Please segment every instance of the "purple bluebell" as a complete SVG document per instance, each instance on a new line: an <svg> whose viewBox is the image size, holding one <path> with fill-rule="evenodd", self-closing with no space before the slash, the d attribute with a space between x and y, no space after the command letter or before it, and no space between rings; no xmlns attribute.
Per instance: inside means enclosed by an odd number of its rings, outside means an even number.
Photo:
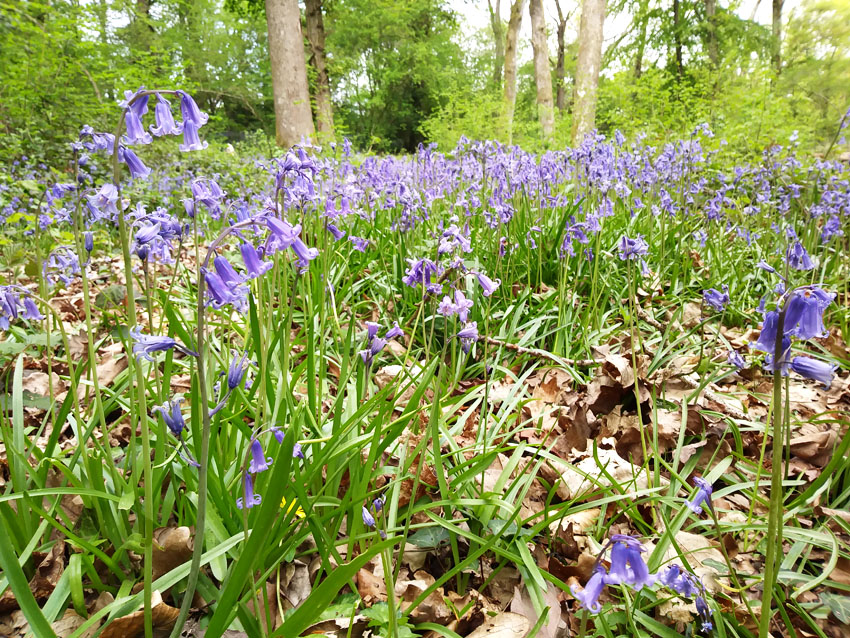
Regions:
<svg viewBox="0 0 850 638"><path fill-rule="evenodd" d="M360 355L367 367L371 365L372 361L383 349L386 345L387 341L383 338L377 337L370 340L367 348L359 352Z"/></svg>
<svg viewBox="0 0 850 638"><path fill-rule="evenodd" d="M469 312L473 306L472 300L466 298L464 294L459 290L454 290L454 307L460 321L464 323L468 321Z"/></svg>
<svg viewBox="0 0 850 638"><path fill-rule="evenodd" d="M692 500L686 500L685 503L689 509L695 513L702 513L705 504L711 509L711 496L713 489L712 484L701 478L695 476L694 483L699 489Z"/></svg>
<svg viewBox="0 0 850 638"><path fill-rule="evenodd" d="M358 237L353 235L349 235L349 239L352 244L353 248L358 251L365 253L368 248L370 244L369 240Z"/></svg>
<svg viewBox="0 0 850 638"><path fill-rule="evenodd" d="M785 334L805 340L824 337L828 334L823 322L823 312L831 304L835 297L835 293L829 293L816 286L812 286L794 290L787 302L784 329Z"/></svg>
<svg viewBox="0 0 850 638"><path fill-rule="evenodd" d="M735 367L740 370L746 368L746 362L741 354L734 350L729 350L727 354L727 362Z"/></svg>
<svg viewBox="0 0 850 638"><path fill-rule="evenodd" d="M493 280L488 277L484 274L479 272L475 273L482 290L482 294L486 297L491 296L500 285L501 281L499 279Z"/></svg>
<svg viewBox="0 0 850 638"><path fill-rule="evenodd" d="M375 518L365 505L364 507L363 505L361 514L362 520L365 526L369 528L374 528L376 524Z"/></svg>
<svg viewBox="0 0 850 638"><path fill-rule="evenodd" d="M244 278L238 274L226 258L220 255L217 255L214 260L214 267L216 272L227 285L232 287L240 285L244 283Z"/></svg>
<svg viewBox="0 0 850 638"><path fill-rule="evenodd" d="M319 253L318 249L314 247L308 247L300 238L296 237L291 247L297 258L296 263L301 271L305 271L309 265L309 262L318 257Z"/></svg>
<svg viewBox="0 0 850 638"><path fill-rule="evenodd" d="M264 218L267 227L271 231L266 241L266 249L265 254L269 255L275 252L290 248L298 238L301 231L301 226L297 225L293 226L286 221L270 216Z"/></svg>
<svg viewBox="0 0 850 638"><path fill-rule="evenodd" d="M789 266L794 269L803 271L812 270L815 266L808 253L800 241L794 241L789 247L786 256Z"/></svg>
<svg viewBox="0 0 850 638"><path fill-rule="evenodd" d="M365 324L367 328L367 339L370 341L374 339L377 335L380 328L380 323L370 321L366 321Z"/></svg>
<svg viewBox="0 0 850 638"><path fill-rule="evenodd" d="M123 143L127 145L144 144L150 144L152 141L152 137L143 127L140 117L133 107L126 111L125 118L126 134L122 139Z"/></svg>
<svg viewBox="0 0 850 638"><path fill-rule="evenodd" d="M84 232L84 247L87 252L92 253L94 245L93 242L93 234L89 231Z"/></svg>
<svg viewBox="0 0 850 638"><path fill-rule="evenodd" d="M723 292L717 290L713 288L708 289L703 291L703 299L706 304L719 312L723 312L731 299L728 294L728 286L723 284Z"/></svg>
<svg viewBox="0 0 850 638"><path fill-rule="evenodd" d="M151 133L156 136L173 135L179 135L182 131L182 127L175 123L171 109L170 102L161 95L156 93L157 103L154 110L156 126L149 127Z"/></svg>
<svg viewBox="0 0 850 638"><path fill-rule="evenodd" d="M623 234L618 243L618 247L620 259L625 260L632 259L646 255L649 247L646 241L639 235L635 238L630 238Z"/></svg>
<svg viewBox="0 0 850 638"><path fill-rule="evenodd" d="M819 360L804 356L798 356L793 358L790 364L790 369L808 379L811 379L822 383L828 390L831 385L837 365L832 364Z"/></svg>
<svg viewBox="0 0 850 638"><path fill-rule="evenodd" d="M405 275L402 279L403 283L410 287L415 287L421 284L430 294L440 294L442 291L442 285L432 281L432 277L439 277L443 272L441 267L435 262L427 258L414 259L408 258L409 267Z"/></svg>
<svg viewBox="0 0 850 638"><path fill-rule="evenodd" d="M248 242L243 242L240 247L240 250L247 273L247 279L257 278L270 270L273 266L273 261L262 261L254 245Z"/></svg>
<svg viewBox="0 0 850 638"><path fill-rule="evenodd" d="M236 500L236 505L238 509L247 509L255 506L261 504L262 500L260 495L254 493L253 485L253 481L250 474L246 472L243 472L243 490L244 498L239 496Z"/></svg>
<svg viewBox="0 0 850 638"><path fill-rule="evenodd" d="M164 351L175 349L187 355L198 357L197 353L192 351L180 344L174 339L170 337L148 335L142 334L140 328L137 327L129 332L134 342L133 347L133 352L137 359L142 358L152 361L155 361L150 355L155 352Z"/></svg>
<svg viewBox="0 0 850 638"><path fill-rule="evenodd" d="M437 313L443 316L448 317L455 315L457 311L457 309L451 297L446 294L438 305L437 309Z"/></svg>
<svg viewBox="0 0 850 638"><path fill-rule="evenodd" d="M379 497L374 499L372 504L372 508L375 513L379 512L383 509L384 505L384 497Z"/></svg>
<svg viewBox="0 0 850 638"><path fill-rule="evenodd" d="M477 328L477 322L468 322L456 335L460 340L463 351L468 354L472 346L479 338L479 334Z"/></svg>
<svg viewBox="0 0 850 638"><path fill-rule="evenodd" d="M239 312L244 312L247 306L247 287L243 284L232 284L225 281L217 272L211 271L203 270L208 292L209 299L208 303L215 308L219 309L229 304L234 306Z"/></svg>
<svg viewBox="0 0 850 638"><path fill-rule="evenodd" d="M243 380L246 368L246 363L248 359L247 353L239 357L238 354L233 358L228 369L227 380L228 387L231 391L237 388Z"/></svg>
<svg viewBox="0 0 850 638"><path fill-rule="evenodd" d="M293 446L292 457L297 458L304 459L305 457L302 447L301 443L296 442Z"/></svg>
<svg viewBox="0 0 850 638"><path fill-rule="evenodd" d="M258 439L254 438L251 442L250 447L251 459L248 470L250 474L255 474L267 470L271 462L271 458L266 458L261 443Z"/></svg>
<svg viewBox="0 0 850 638"><path fill-rule="evenodd" d="M173 399L160 406L155 406L152 411L158 411L161 415L165 423L171 432L178 438L180 438L185 427L185 423L180 406L183 400L181 397L177 399Z"/></svg>
<svg viewBox="0 0 850 638"><path fill-rule="evenodd" d="M177 91L181 99L180 106L184 127L188 121L194 122L195 131L208 122L209 117L206 113L201 112L197 104L191 96L184 91Z"/></svg>
<svg viewBox="0 0 850 638"><path fill-rule="evenodd" d="M328 222L325 227L333 236L335 241L340 241L345 237L346 233L338 228L333 224Z"/></svg>
<svg viewBox="0 0 850 638"><path fill-rule="evenodd" d="M183 127L183 133L184 139L183 143L179 145L179 150L184 152L200 150L206 149L209 143L205 141L201 142L198 133L197 126L193 120L184 120Z"/></svg>
<svg viewBox="0 0 850 638"><path fill-rule="evenodd" d="M117 206L118 198L118 190L114 184L108 183L101 187L97 194L88 196L89 207L94 211L98 211L111 217L119 215Z"/></svg>
<svg viewBox="0 0 850 638"><path fill-rule="evenodd" d="M836 215L831 215L828 220L824 224L821 233L821 242L824 243L828 242L833 237L839 237L844 235L844 232L841 227L841 219Z"/></svg>
<svg viewBox="0 0 850 638"><path fill-rule="evenodd" d="M133 179L144 179L150 175L151 171L131 149L127 148L123 148L121 153L123 160L127 164L130 174Z"/></svg>
<svg viewBox="0 0 850 638"><path fill-rule="evenodd" d="M634 537L620 534L611 535L612 545L611 550L611 565L608 576L607 582L613 584L627 584L637 591L646 586L650 586L656 581L656 576L650 573L646 564L641 555L645 550L642 544Z"/></svg>
<svg viewBox="0 0 850 638"><path fill-rule="evenodd" d="M607 575L604 569L601 565L597 565L593 573L583 589L579 591L575 586L571 586L571 593L581 604L585 609L594 614L601 610L601 606L598 599L608 581Z"/></svg>
<svg viewBox="0 0 850 638"><path fill-rule="evenodd" d="M398 322L393 322L393 327L388 330L385 335L385 339L389 340L405 336L403 330L399 327Z"/></svg>

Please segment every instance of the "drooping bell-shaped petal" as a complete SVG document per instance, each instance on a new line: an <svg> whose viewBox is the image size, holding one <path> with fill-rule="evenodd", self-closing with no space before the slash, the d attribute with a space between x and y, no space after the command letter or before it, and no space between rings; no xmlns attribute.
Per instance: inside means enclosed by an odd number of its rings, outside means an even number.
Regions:
<svg viewBox="0 0 850 638"><path fill-rule="evenodd" d="M155 119L156 125L149 127L154 136L177 135L182 132L182 126L175 123L171 109L170 102L161 95L156 93L157 103L155 107Z"/></svg>
<svg viewBox="0 0 850 638"><path fill-rule="evenodd" d="M123 159L127 165L132 178L137 179L143 179L150 175L151 171L131 149L127 148L123 148Z"/></svg>
<svg viewBox="0 0 850 638"><path fill-rule="evenodd" d="M180 438L183 430L185 429L185 424L180 405L184 399L178 398L170 401L160 406L156 406L152 409L159 412L168 428L176 437Z"/></svg>
<svg viewBox="0 0 850 638"><path fill-rule="evenodd" d="M219 255L214 258L214 265L216 272L227 285L231 287L244 283L244 278L239 275L225 257Z"/></svg>
<svg viewBox="0 0 850 638"><path fill-rule="evenodd" d="M367 328L367 339L370 341L374 339L377 336L380 326L377 322L367 321L365 324Z"/></svg>
<svg viewBox="0 0 850 638"><path fill-rule="evenodd" d="M262 261L256 248L250 242L245 242L240 247L240 249L249 279L255 278L261 276L273 267L273 261Z"/></svg>
<svg viewBox="0 0 850 638"><path fill-rule="evenodd" d="M92 252L94 246L93 241L93 234L89 231L84 232L84 247L87 252Z"/></svg>
<svg viewBox="0 0 850 638"><path fill-rule="evenodd" d="M707 505L710 510L711 506L711 501L710 499L713 489L712 485L703 479L698 477L694 478L694 483L699 489L692 500L686 500L685 503L688 508L695 513L702 513L704 505Z"/></svg>
<svg viewBox="0 0 850 638"><path fill-rule="evenodd" d="M252 478L249 473L243 473L243 482L244 498L239 496L236 500L236 505L238 509L247 509L255 506L261 504L262 500L260 495L254 493Z"/></svg>
<svg viewBox="0 0 850 638"><path fill-rule="evenodd" d="M245 373L248 356L246 352L241 358L237 355L232 359L227 376L227 384L229 389L233 390L240 385Z"/></svg>
<svg viewBox="0 0 850 638"><path fill-rule="evenodd" d="M196 132L201 127L208 122L209 117L206 113L201 112L197 104L189 94L183 91L177 91L181 98L180 106L184 129L188 121L194 122Z"/></svg>
<svg viewBox="0 0 850 638"><path fill-rule="evenodd" d="M393 327L389 329L385 335L385 339L389 340L405 336L403 330L399 327L398 322L393 322Z"/></svg>
<svg viewBox="0 0 850 638"><path fill-rule="evenodd" d="M728 293L728 286L724 286L724 291L722 292L716 289L712 288L703 291L703 299L704 303L720 313L726 308L730 300Z"/></svg>
<svg viewBox="0 0 850 638"><path fill-rule="evenodd" d="M488 297L500 286L501 282L499 279L493 280L482 273L476 273L478 281L482 288L483 296Z"/></svg>
<svg viewBox="0 0 850 638"><path fill-rule="evenodd" d="M205 141L201 142L198 133L197 126L193 120L184 120L183 127L184 142L179 147L180 150L184 152L200 150L205 150L209 144Z"/></svg>
<svg viewBox="0 0 850 638"><path fill-rule="evenodd" d="M32 298L28 296L23 299L24 310L23 317L29 320L41 320L44 318Z"/></svg>
<svg viewBox="0 0 850 638"><path fill-rule="evenodd" d="M263 450L262 445L258 439L252 439L250 446L250 451L252 457L249 466L249 473L254 474L267 470L271 461L271 458L266 458Z"/></svg>
<svg viewBox="0 0 850 638"><path fill-rule="evenodd" d="M126 111L125 116L126 133L122 140L126 145L145 144L150 144L152 141L152 136L144 128L139 115L132 108Z"/></svg>
<svg viewBox="0 0 850 638"><path fill-rule="evenodd" d="M823 361L804 356L797 356L791 362L790 366L793 371L806 378L814 380L823 384L827 390L830 387L834 377L834 372L837 366Z"/></svg>
<svg viewBox="0 0 850 638"><path fill-rule="evenodd" d="M364 525L369 528L374 528L376 524L374 517L368 509L363 505L361 514Z"/></svg>
<svg viewBox="0 0 850 638"><path fill-rule="evenodd" d="M799 241L795 241L789 246L786 257L789 265L792 268L803 271L812 270L815 266L804 246Z"/></svg>
<svg viewBox="0 0 850 638"><path fill-rule="evenodd" d="M608 576L608 582L618 584L626 584L637 590L655 583L656 577L650 573L648 567L640 554L645 550L638 540L630 536L617 534L611 537L613 542L611 552L611 566Z"/></svg>
<svg viewBox="0 0 850 638"><path fill-rule="evenodd" d="M607 583L607 576L603 567L597 566L583 590L579 590L574 586L571 587L571 593L581 604L586 609L591 613L598 613L601 609L598 599Z"/></svg>
<svg viewBox="0 0 850 638"><path fill-rule="evenodd" d="M823 337L828 334L823 322L823 312L835 297L835 293L828 293L817 287L809 287L796 291L792 294L787 304L784 333L805 340Z"/></svg>

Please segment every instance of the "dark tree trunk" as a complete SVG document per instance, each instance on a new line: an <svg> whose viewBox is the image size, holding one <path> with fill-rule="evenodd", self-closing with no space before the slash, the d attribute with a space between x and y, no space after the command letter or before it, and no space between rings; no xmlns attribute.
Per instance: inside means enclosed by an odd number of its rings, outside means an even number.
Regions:
<svg viewBox="0 0 850 638"><path fill-rule="evenodd" d="M637 35L636 50L634 64L634 75L635 79L639 79L642 74L642 65L645 52L647 31L649 19L648 12L648 0L641 0L639 7L639 13L636 17L638 34Z"/></svg>
<svg viewBox="0 0 850 638"><path fill-rule="evenodd" d="M495 87L501 87L503 76L503 70L505 59L505 47L504 30L501 18L500 9L500 0L495 0L495 6L488 0L488 7L490 15L490 20L495 43L493 75L492 81Z"/></svg>
<svg viewBox="0 0 850 638"><path fill-rule="evenodd" d="M772 64L777 75L781 72L781 51L782 29L782 13L784 0L773 0L772 5Z"/></svg>
<svg viewBox="0 0 850 638"><path fill-rule="evenodd" d="M556 82L557 86L556 99L556 106L562 114L566 109L565 63L565 33L568 20L571 14L564 16L560 5L560 1L556 0L556 6L558 14L557 39L557 47Z"/></svg>
<svg viewBox="0 0 850 638"><path fill-rule="evenodd" d="M310 63L316 71L315 105L316 113L316 128L321 137L334 138L334 126L330 87L325 55L325 33L322 10L322 0L305 0L305 16L306 34L311 52Z"/></svg>
<svg viewBox="0 0 850 638"><path fill-rule="evenodd" d="M681 77L683 73L683 56L681 34L681 4L680 0L673 0L673 19L674 51L677 76Z"/></svg>

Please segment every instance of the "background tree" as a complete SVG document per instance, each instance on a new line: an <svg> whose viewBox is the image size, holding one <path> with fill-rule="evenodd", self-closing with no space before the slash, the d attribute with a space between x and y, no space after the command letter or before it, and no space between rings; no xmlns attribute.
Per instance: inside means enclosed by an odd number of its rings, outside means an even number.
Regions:
<svg viewBox="0 0 850 638"><path fill-rule="evenodd" d="M552 81L548 51L546 26L542 0L530 0L529 9L531 24L531 37L537 94L537 103L538 117L544 139L551 139L554 133L554 109L552 87Z"/></svg>
<svg viewBox="0 0 850 638"><path fill-rule="evenodd" d="M573 12L570 12L565 15L562 10L560 0L555 0L555 3L558 16L558 23L556 33L557 43L556 82L556 96L555 103L558 110L563 113L566 109L566 88L565 84L566 70L566 46L565 37L567 24Z"/></svg>
<svg viewBox="0 0 850 638"><path fill-rule="evenodd" d="M325 55L325 32L323 18L322 0L305 0L305 18L306 34L311 53L310 62L315 71L315 95L316 127L321 137L334 138L334 128L330 86Z"/></svg>
<svg viewBox="0 0 850 638"><path fill-rule="evenodd" d="M517 53L518 37L525 5L527 0L513 0L505 38L504 87L503 117L506 129L506 137L509 144L512 139L514 112L516 103L517 89Z"/></svg>
<svg viewBox="0 0 850 638"><path fill-rule="evenodd" d="M573 104L572 144L577 144L589 132L594 128L600 68L602 53L603 34L606 6L606 0L583 0L579 36L579 43Z"/></svg>
<svg viewBox="0 0 850 638"><path fill-rule="evenodd" d="M495 7L492 0L488 0L488 6L491 28L493 33L494 47L493 76L493 85L496 87L501 87L505 55L504 27L502 22L500 10L500 0L495 0Z"/></svg>

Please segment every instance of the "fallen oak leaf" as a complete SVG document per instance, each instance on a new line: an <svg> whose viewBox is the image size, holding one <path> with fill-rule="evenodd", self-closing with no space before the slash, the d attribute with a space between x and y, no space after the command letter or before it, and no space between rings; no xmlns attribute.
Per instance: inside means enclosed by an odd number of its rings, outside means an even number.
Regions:
<svg viewBox="0 0 850 638"><path fill-rule="evenodd" d="M144 623L144 609L140 609L128 615L114 620L107 625L100 638L143 638L145 634ZM161 593L157 590L153 592L151 604L153 623L153 632L154 638L166 638L176 622L180 610L170 606L162 601Z"/></svg>

